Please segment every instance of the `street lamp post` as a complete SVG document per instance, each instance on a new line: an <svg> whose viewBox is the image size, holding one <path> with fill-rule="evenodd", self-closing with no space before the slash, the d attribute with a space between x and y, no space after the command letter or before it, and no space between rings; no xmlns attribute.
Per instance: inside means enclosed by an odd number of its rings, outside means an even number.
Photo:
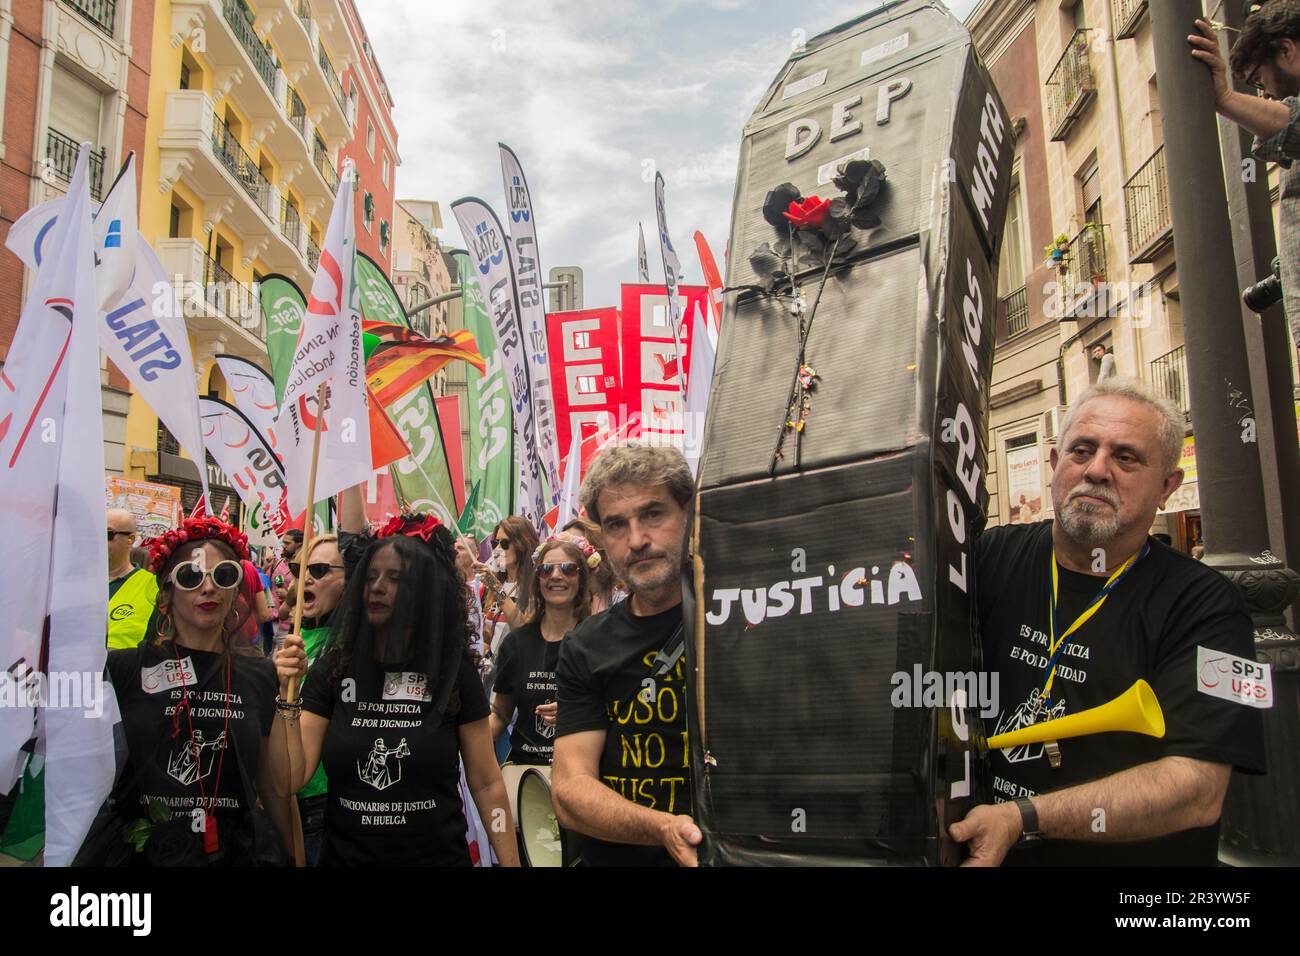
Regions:
<svg viewBox="0 0 1300 956"><path fill-rule="evenodd" d="M1207 564L1225 574L1241 592L1254 621L1257 658L1272 665L1275 704L1264 713L1268 775L1256 778L1235 777L1232 798L1225 806L1222 831L1225 855L1241 859L1300 860L1300 826L1292 809L1300 772L1300 643L1282 616L1300 584L1300 575L1285 567L1270 551L1255 410L1231 241L1231 232L1210 74L1190 53L1187 39L1202 11L1201 0L1162 0L1149 6L1163 127L1175 250L1177 255L1192 417L1197 446L1198 480Z"/></svg>

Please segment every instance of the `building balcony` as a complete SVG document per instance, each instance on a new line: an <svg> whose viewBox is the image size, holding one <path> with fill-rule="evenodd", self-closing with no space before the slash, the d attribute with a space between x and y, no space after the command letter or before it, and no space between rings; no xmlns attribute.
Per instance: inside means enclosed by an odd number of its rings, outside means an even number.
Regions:
<svg viewBox="0 0 1300 956"><path fill-rule="evenodd" d="M1162 145L1152 155L1124 186L1126 229L1132 263L1148 263L1154 261L1172 245L1172 228L1166 168Z"/></svg>
<svg viewBox="0 0 1300 956"><path fill-rule="evenodd" d="M256 361L265 361L265 327L256 290L251 286L234 279L228 271L208 256L202 245L190 238L157 240L155 249L168 275L172 280L182 306L187 328L205 352L228 352Z"/></svg>
<svg viewBox="0 0 1300 956"><path fill-rule="evenodd" d="M291 242L294 248L303 250L303 258L306 262L305 246L303 242L304 234L300 215L297 209L286 200L282 200L282 207L280 221L280 228L282 236Z"/></svg>
<svg viewBox="0 0 1300 956"><path fill-rule="evenodd" d="M1007 339L1012 339L1028 331L1029 323L1027 293L1024 285L1001 300L1001 306L1007 322Z"/></svg>
<svg viewBox="0 0 1300 956"><path fill-rule="evenodd" d="M41 172L42 181L57 193L66 194L76 165L80 144L71 137L51 127L46 132L45 160ZM92 199L102 202L105 156L105 151L102 147L90 155L88 165L89 190Z"/></svg>
<svg viewBox="0 0 1300 956"><path fill-rule="evenodd" d="M1093 305L1092 314L1096 315L1108 308L1108 273L1107 254L1103 223L1086 223L1083 228L1071 241L1067 252L1057 264L1064 308L1061 316L1070 320L1086 305Z"/></svg>
<svg viewBox="0 0 1300 956"><path fill-rule="evenodd" d="M1067 43L1065 51L1052 71L1046 84L1048 123L1052 141L1065 141L1072 129L1096 97L1096 85L1090 61L1090 30L1076 30Z"/></svg>
<svg viewBox="0 0 1300 956"><path fill-rule="evenodd" d="M308 266L308 271L314 276L318 265L321 253L320 246L308 236L306 243L306 258Z"/></svg>
<svg viewBox="0 0 1300 956"><path fill-rule="evenodd" d="M64 0L76 13L111 39L114 35L117 4L115 0Z"/></svg>
<svg viewBox="0 0 1300 956"><path fill-rule="evenodd" d="M1147 13L1148 0L1111 0L1111 13L1114 33L1117 39L1133 38Z"/></svg>
<svg viewBox="0 0 1300 956"><path fill-rule="evenodd" d="M320 127L323 136L331 142L340 142L351 139L352 129L345 103L341 102L341 85L337 94L333 88L338 79L331 58L325 51L319 22L306 0L261 0L255 25L262 36L271 31L285 60L281 67L291 84L299 90L307 105L307 120L310 125ZM330 65L328 74L321 60Z"/></svg>
<svg viewBox="0 0 1300 956"><path fill-rule="evenodd" d="M300 229L296 240L286 236L282 228L283 206L280 189L264 177L252 158L216 114L212 100L202 91L175 90L167 93L163 130L159 138L160 158L160 188L165 192L181 178L205 201L205 216L212 224L220 223L239 237L244 246L244 261L249 267L254 259L262 260L272 269L300 279L306 266L305 230Z"/></svg>
<svg viewBox="0 0 1300 956"><path fill-rule="evenodd" d="M1187 368L1184 346L1180 346L1150 362L1151 382L1157 394L1172 401L1183 413L1186 420L1190 422L1190 405Z"/></svg>
<svg viewBox="0 0 1300 956"><path fill-rule="evenodd" d="M329 157L327 151L322 148L318 141L314 146L313 159L313 166L328 189L331 201L331 207L339 186L339 174L336 167Z"/></svg>

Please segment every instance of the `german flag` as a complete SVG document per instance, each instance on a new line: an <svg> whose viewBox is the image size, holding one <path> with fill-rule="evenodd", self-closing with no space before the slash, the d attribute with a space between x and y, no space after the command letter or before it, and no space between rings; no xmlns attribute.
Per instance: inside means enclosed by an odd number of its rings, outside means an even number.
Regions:
<svg viewBox="0 0 1300 956"><path fill-rule="evenodd" d="M413 390L453 360L464 360L483 374L486 362L478 352L472 333L467 330L459 330L449 335L440 335L433 338L424 338L415 334L381 341L372 351L367 362L367 385L383 407L388 407ZM377 334L372 330L366 330L371 334Z"/></svg>

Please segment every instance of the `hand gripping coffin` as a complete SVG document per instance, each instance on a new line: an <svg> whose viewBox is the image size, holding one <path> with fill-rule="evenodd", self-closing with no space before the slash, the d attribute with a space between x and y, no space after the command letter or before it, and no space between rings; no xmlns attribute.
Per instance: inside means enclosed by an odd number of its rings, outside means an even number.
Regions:
<svg viewBox="0 0 1300 956"><path fill-rule="evenodd" d="M781 70L745 129L740 156L728 265L728 298L709 409L694 520L686 613L691 626L693 783L697 819L706 836L701 860L712 863L809 862L954 863L960 854L945 832L980 794L979 709L987 692L975 635L973 544L986 516L987 396L992 357L996 267L1014 152L1012 125L962 25L938 3L893 3L810 40ZM935 679L901 694L901 682Z"/></svg>

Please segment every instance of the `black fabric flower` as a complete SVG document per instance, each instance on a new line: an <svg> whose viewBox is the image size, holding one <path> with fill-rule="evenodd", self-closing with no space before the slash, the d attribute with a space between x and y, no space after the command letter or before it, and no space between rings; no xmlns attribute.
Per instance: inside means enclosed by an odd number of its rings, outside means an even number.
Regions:
<svg viewBox="0 0 1300 956"><path fill-rule="evenodd" d="M799 203L804 200L800 192L792 183L787 182L779 185L768 193L764 202L762 212L764 219L771 225L777 228L783 233L789 232L790 225L784 214L789 210L791 203Z"/></svg>

